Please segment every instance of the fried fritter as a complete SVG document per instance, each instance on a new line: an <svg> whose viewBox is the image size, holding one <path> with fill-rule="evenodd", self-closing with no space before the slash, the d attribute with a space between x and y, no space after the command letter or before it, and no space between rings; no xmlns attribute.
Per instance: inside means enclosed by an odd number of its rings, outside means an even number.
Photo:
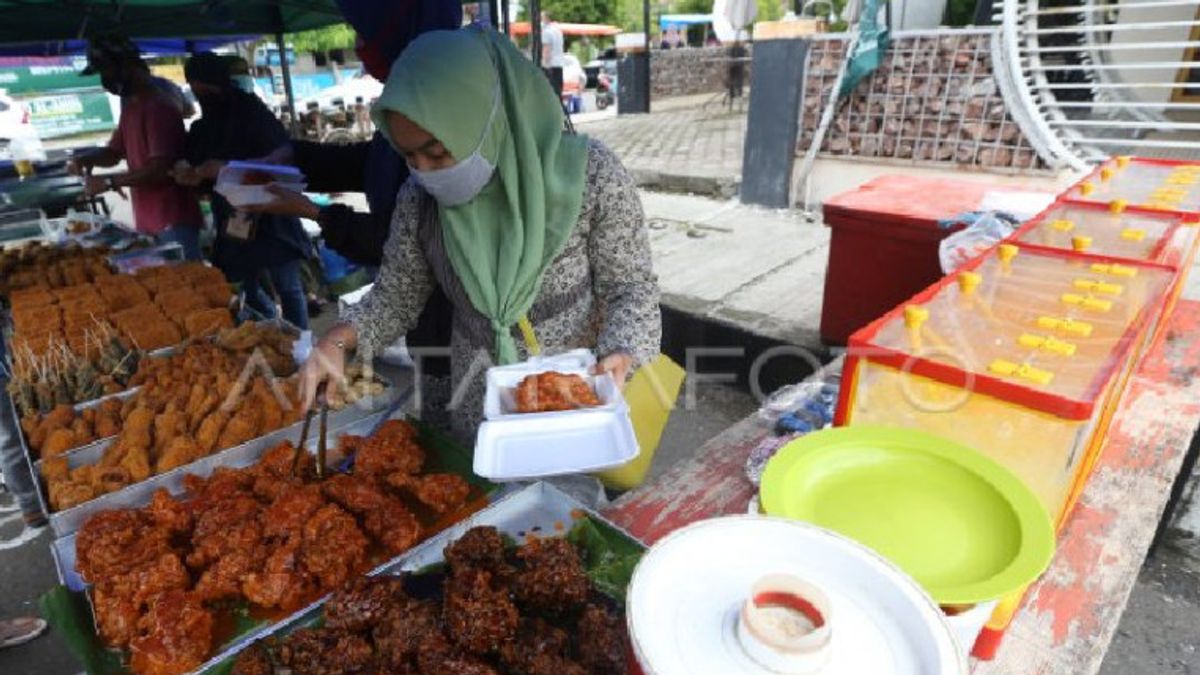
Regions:
<svg viewBox="0 0 1200 675"><path fill-rule="evenodd" d="M469 569L456 572L446 581L443 604L443 613L447 634L455 644L469 653L483 655L495 652L506 642L514 637L518 626L518 610L510 598L506 588L493 586L493 573L478 569Z"/></svg>
<svg viewBox="0 0 1200 675"><path fill-rule="evenodd" d="M498 530L490 525L471 528L461 537L446 547L444 551L444 558L454 571L472 568L480 568L494 572L505 565L505 542Z"/></svg>
<svg viewBox="0 0 1200 675"><path fill-rule="evenodd" d="M262 511L260 519L265 537L280 539L302 535L304 525L326 502L321 493L321 487L317 485L292 485L284 484L284 489L273 501L271 505ZM279 484L280 479L266 479L262 481Z"/></svg>
<svg viewBox="0 0 1200 675"><path fill-rule="evenodd" d="M390 576L374 577L359 576L353 579L347 585L333 593L324 606L326 627L354 632L364 632L381 621L385 613L395 606L408 606L409 598L404 590L404 583L402 579Z"/></svg>
<svg viewBox="0 0 1200 675"><path fill-rule="evenodd" d="M406 422L399 420L388 420L370 437L357 443L357 453L355 459L355 473L384 476L395 473L415 474L421 470L425 459L424 451L417 442L417 433L414 427Z"/></svg>
<svg viewBox="0 0 1200 675"><path fill-rule="evenodd" d="M581 606L586 602L590 589L590 583L579 555L571 543L562 538L542 538L531 540L518 550L517 555L524 567L518 572L513 584L514 595L523 607L539 611L558 613Z"/></svg>
<svg viewBox="0 0 1200 675"><path fill-rule="evenodd" d="M244 547L232 550L224 554L205 570L196 585L195 592L198 598L205 602L224 599L236 599L242 596L244 584L250 576L262 570L264 548L256 544L248 548Z"/></svg>
<svg viewBox="0 0 1200 675"><path fill-rule="evenodd" d="M233 665L230 675L274 675L275 669L268 652L260 644L255 643L243 650L238 656Z"/></svg>
<svg viewBox="0 0 1200 675"><path fill-rule="evenodd" d="M627 634L619 617L600 606L590 604L584 609L577 626L577 634L587 639L580 639L577 644L580 662L592 673L599 675L623 675L627 672L626 657L629 648Z"/></svg>
<svg viewBox="0 0 1200 675"><path fill-rule="evenodd" d="M234 447L253 439L259 435L260 430L261 410L254 405L247 405L240 408L229 420L222 431L217 444L217 449L224 449Z"/></svg>
<svg viewBox="0 0 1200 675"><path fill-rule="evenodd" d="M386 480L392 486L405 491L412 495L419 501L439 514L444 514L465 505L470 491L470 485L460 475L447 473L437 474L411 475L397 472L389 475Z"/></svg>
<svg viewBox="0 0 1200 675"><path fill-rule="evenodd" d="M210 454L218 448L219 441L228 418L227 414L216 409L204 419L201 423L196 434L196 443L205 454Z"/></svg>
<svg viewBox="0 0 1200 675"><path fill-rule="evenodd" d="M552 625L540 618L522 618L515 639L504 644L499 651L501 662L512 671L519 673L528 673L537 670L540 662L566 658L570 645L570 639L566 631Z"/></svg>
<svg viewBox="0 0 1200 675"><path fill-rule="evenodd" d="M291 611L299 608L319 591L315 581L305 571L300 561L300 541L297 539L286 542L274 548L266 560L261 572L248 574L243 585L243 593L250 602L265 608L279 608L285 611Z"/></svg>
<svg viewBox="0 0 1200 675"><path fill-rule="evenodd" d="M322 588L330 590L340 586L353 575L359 572L366 560L367 539L351 515L334 504L328 504L317 511L304 527L301 559L307 571L318 579Z"/></svg>
<svg viewBox="0 0 1200 675"><path fill-rule="evenodd" d="M95 587L92 592L92 602L94 609L97 629L101 638L105 644L118 648L125 648L138 633L137 624L141 614L136 603L129 597L109 593L102 587Z"/></svg>
<svg viewBox="0 0 1200 675"><path fill-rule="evenodd" d="M117 575L153 562L162 554L169 551L169 536L166 530L152 526L147 518L140 512L129 510L114 510L101 512L90 518L79 531L76 538L77 569L85 580L94 582Z"/></svg>
<svg viewBox="0 0 1200 675"><path fill-rule="evenodd" d="M461 651L439 634L435 634L426 639L420 646L417 654L418 672L422 675L498 675L497 671L486 663Z"/></svg>
<svg viewBox="0 0 1200 675"><path fill-rule="evenodd" d="M370 476L338 474L323 483L323 491L328 498L362 517L364 529L381 542L391 555L397 555L409 549L419 541L421 534L421 527L415 515L398 499L385 493Z"/></svg>
<svg viewBox="0 0 1200 675"><path fill-rule="evenodd" d="M159 455L155 465L155 472L160 474L190 463L205 456L200 447L188 435L179 435L170 439Z"/></svg>
<svg viewBox="0 0 1200 675"><path fill-rule="evenodd" d="M373 640L382 662L392 670L400 670L409 665L416 656L423 642L435 635L442 640L441 613L437 603L429 601L408 600L389 607L370 629Z"/></svg>
<svg viewBox="0 0 1200 675"><path fill-rule="evenodd" d="M191 533L193 525L192 514L185 506L171 496L166 489L160 488L155 491L149 504L144 511L155 525L165 530L172 535L186 535Z"/></svg>
<svg viewBox="0 0 1200 675"><path fill-rule="evenodd" d="M42 448L41 455L44 458L51 458L63 454L77 446L76 437L75 433L69 428L58 428L50 432L47 437Z"/></svg>
<svg viewBox="0 0 1200 675"><path fill-rule="evenodd" d="M328 628L297 630L279 650L280 662L291 669L295 675L335 675L361 673L371 668L375 662L373 650L368 640L361 636Z"/></svg>
<svg viewBox="0 0 1200 675"><path fill-rule="evenodd" d="M213 615L202 607L197 598L183 591L172 591L159 596L139 623L139 628L145 631L145 635L134 638L130 643L131 661L134 670L144 675L176 675L193 670L203 663L212 646Z"/></svg>
<svg viewBox="0 0 1200 675"><path fill-rule="evenodd" d="M258 518L261 507L257 500L249 496L238 495L224 500L197 516L192 539L192 550L187 559L188 565L194 569L202 569L233 551L253 551L261 543L262 531Z"/></svg>

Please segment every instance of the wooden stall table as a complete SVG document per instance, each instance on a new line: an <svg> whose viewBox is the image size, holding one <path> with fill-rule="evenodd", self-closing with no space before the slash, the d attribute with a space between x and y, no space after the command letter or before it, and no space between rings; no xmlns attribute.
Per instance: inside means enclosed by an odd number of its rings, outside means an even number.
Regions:
<svg viewBox="0 0 1200 675"><path fill-rule="evenodd" d="M1180 301L1171 319L1166 337L1146 356L1130 382L1091 477L1059 537L1058 551L1049 569L1029 591L993 662L972 660L972 674L1073 675L1097 672L1116 630L1200 420L1200 302ZM706 443L693 459L620 498L606 512L607 517L649 545L671 531L698 520L746 512L755 490L745 477L744 464L750 450L771 432L751 416Z"/></svg>

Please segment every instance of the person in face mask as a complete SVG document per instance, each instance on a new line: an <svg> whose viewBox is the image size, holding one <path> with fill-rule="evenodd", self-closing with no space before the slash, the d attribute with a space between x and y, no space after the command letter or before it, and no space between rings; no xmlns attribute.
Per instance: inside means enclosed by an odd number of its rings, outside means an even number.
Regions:
<svg viewBox="0 0 1200 675"><path fill-rule="evenodd" d="M84 176L85 192L89 197L112 191L124 191L127 187L132 193L134 224L138 231L155 237L162 243L179 243L188 259L200 260L199 233L203 220L196 197L190 190L178 186L169 175L172 165L184 155L185 131L180 111L155 85L152 77L136 46L120 36L103 36L92 40L88 50L88 67L82 72L86 75L100 73L103 88L122 99L118 127L105 147L77 156L67 166L71 173ZM94 168L115 166L123 159L128 167L125 172L92 175Z"/></svg>
<svg viewBox="0 0 1200 675"><path fill-rule="evenodd" d="M400 191L379 277L371 291L321 340L303 370L302 388L310 402L320 381L341 376L346 350L373 353L412 326L434 287L441 286L455 308L451 364L458 403L452 412L453 432L469 443L482 419L485 365L511 363L529 356L525 333L530 329L547 353L582 347L591 349L599 359L598 367L623 384L632 370L658 354L661 336L658 284L652 268L648 234L635 184L616 156L600 142L564 130L564 114L545 76L502 35L475 28L427 33L414 41L393 66L386 86L372 114L413 174Z"/></svg>
<svg viewBox="0 0 1200 675"><path fill-rule="evenodd" d="M224 164L232 160L243 160L261 156L287 142L288 136L283 126L260 99L234 86L226 58L210 53L200 53L185 63L185 76L201 110L201 116L187 131L185 161L176 165L173 172L177 181L187 186L210 188ZM217 235L212 259L231 281L242 283L248 306L266 317L276 317L275 302L259 282L264 275L270 278L286 320L305 330L308 325L307 301L300 277L300 265L311 253L311 244L298 219L290 216L244 214L236 212L222 196L209 192Z"/></svg>

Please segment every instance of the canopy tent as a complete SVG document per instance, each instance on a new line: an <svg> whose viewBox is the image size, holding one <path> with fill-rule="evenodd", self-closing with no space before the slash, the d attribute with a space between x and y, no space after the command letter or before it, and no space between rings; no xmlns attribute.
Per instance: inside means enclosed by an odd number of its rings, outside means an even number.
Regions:
<svg viewBox="0 0 1200 675"><path fill-rule="evenodd" d="M665 30L670 27L688 25L699 25L712 23L714 16L711 14L661 14L659 20L660 28Z"/></svg>
<svg viewBox="0 0 1200 675"><path fill-rule="evenodd" d="M26 43L32 41L73 40L113 30L131 38L143 37L150 38L260 34L301 31L344 21L333 0L0 0L0 43Z"/></svg>
<svg viewBox="0 0 1200 675"><path fill-rule="evenodd" d="M212 50L230 43L259 39L256 35L232 35L213 38L181 39L139 39L133 40L144 54L166 56L173 56ZM10 45L0 45L0 57L36 57L81 56L86 54L87 40L66 40L62 41L39 42Z"/></svg>
<svg viewBox="0 0 1200 675"><path fill-rule="evenodd" d="M577 36L614 36L622 32L619 27L610 25L567 23L554 23L564 35ZM511 34L518 36L529 35L532 29L530 22L514 22L511 26Z"/></svg>

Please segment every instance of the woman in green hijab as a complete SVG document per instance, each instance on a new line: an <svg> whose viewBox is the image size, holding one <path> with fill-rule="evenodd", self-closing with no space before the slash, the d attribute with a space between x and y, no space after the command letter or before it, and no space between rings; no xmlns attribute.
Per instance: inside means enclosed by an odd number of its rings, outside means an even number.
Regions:
<svg viewBox="0 0 1200 675"><path fill-rule="evenodd" d="M318 383L341 376L345 351L354 348L369 357L411 329L434 285L440 285L456 308L450 359L455 391L450 422L460 438L472 438L481 419L485 368L527 358L530 333L547 353L585 347L597 354L599 370L611 372L619 383L658 353L661 337L659 293L641 206L634 183L613 153L597 141L565 131L562 109L544 75L507 40L488 30L472 28L428 33L415 40L395 63L372 117L409 165L413 177L400 189L381 270L373 289L319 343L303 372L306 401L311 404Z"/></svg>

